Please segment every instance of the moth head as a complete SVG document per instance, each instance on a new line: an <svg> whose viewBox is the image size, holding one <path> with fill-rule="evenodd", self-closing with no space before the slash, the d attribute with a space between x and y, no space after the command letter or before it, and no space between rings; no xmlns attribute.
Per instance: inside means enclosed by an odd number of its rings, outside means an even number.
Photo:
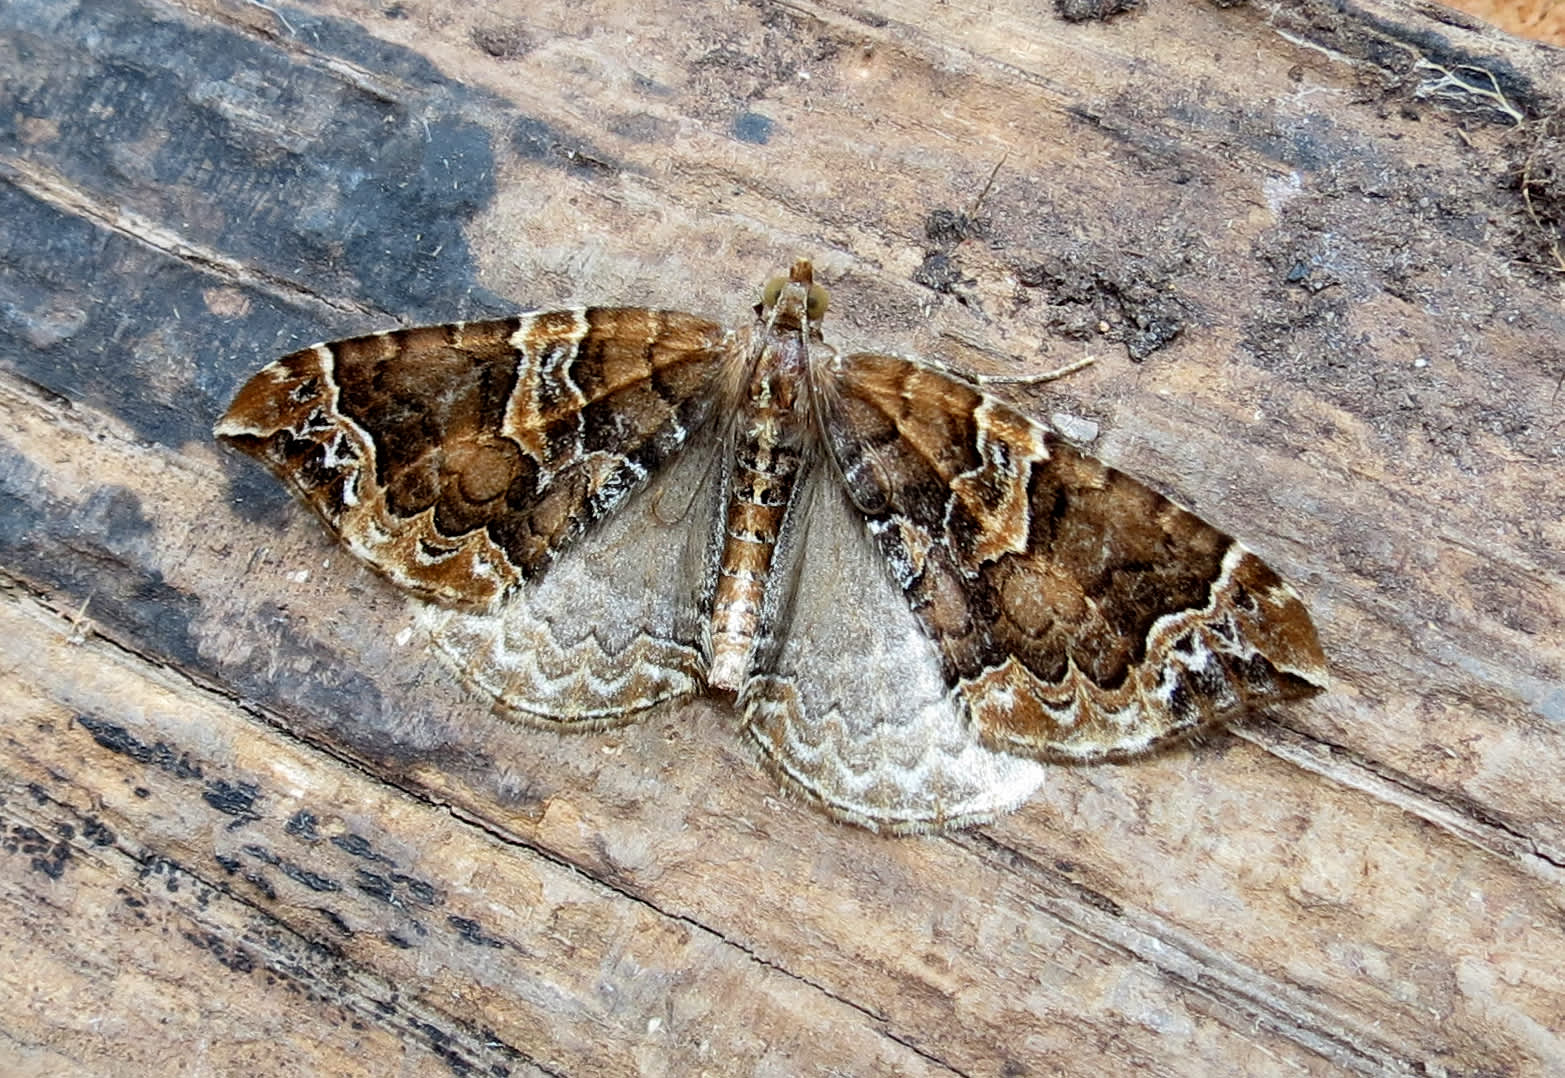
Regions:
<svg viewBox="0 0 1565 1078"><path fill-rule="evenodd" d="M808 260L800 259L792 267L788 276L778 276L769 280L764 287L760 303L756 307L756 313L764 321L771 322L779 306L803 325L806 320L812 324L818 324L824 316L829 306L829 296L825 288L813 282L812 267ZM803 319L797 317L802 312Z"/></svg>

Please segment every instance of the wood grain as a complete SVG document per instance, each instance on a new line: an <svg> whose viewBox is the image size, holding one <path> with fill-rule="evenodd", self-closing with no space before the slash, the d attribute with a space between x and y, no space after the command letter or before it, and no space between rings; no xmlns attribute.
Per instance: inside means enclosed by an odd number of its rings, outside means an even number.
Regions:
<svg viewBox="0 0 1565 1078"><path fill-rule="evenodd" d="M536 4L506 9L423 0L385 4L17 0L0 8L0 702L0 1072L679 1074L1565 1074L1565 538L1560 151L1561 54L1412 3L1148 4L1114 21L1065 24L1035 4ZM236 387L261 364L320 338L572 302L649 304L731 321L753 304L756 283L803 254L833 292L832 340L1009 374L1094 356L1091 369L1013 399L1098 437L1087 447L1232 532L1301 588L1322 630L1332 692L1210 741L1136 765L1061 769L1018 815L941 841L876 839L783 799L737 744L732 714L707 701L616 731L569 737L507 724L455 687L415 632L408 600L350 561L261 469L213 445L208 431Z"/></svg>
<svg viewBox="0 0 1565 1078"><path fill-rule="evenodd" d="M1507 32L1543 41L1555 46L1565 45L1565 10L1551 0L1460 0L1450 6L1479 17Z"/></svg>

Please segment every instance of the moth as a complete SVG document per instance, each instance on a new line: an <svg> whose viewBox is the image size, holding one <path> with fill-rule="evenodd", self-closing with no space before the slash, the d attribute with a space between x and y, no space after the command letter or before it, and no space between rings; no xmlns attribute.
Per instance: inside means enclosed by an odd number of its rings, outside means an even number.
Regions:
<svg viewBox="0 0 1565 1078"><path fill-rule="evenodd" d="M214 434L269 466L358 558L416 597L433 646L506 716L557 727L598 729L707 691L732 699L741 735L782 785L840 819L882 832L925 832L976 824L1015 807L1045 779L1046 764L1128 760L1257 708L1314 694L1326 685L1325 658L1301 597L1244 546L1131 477L1103 464L961 375L908 357L836 351L821 337L828 296L805 259L765 286L753 325L737 330L679 311L595 306L380 333L302 349L267 366L244 384Z"/></svg>

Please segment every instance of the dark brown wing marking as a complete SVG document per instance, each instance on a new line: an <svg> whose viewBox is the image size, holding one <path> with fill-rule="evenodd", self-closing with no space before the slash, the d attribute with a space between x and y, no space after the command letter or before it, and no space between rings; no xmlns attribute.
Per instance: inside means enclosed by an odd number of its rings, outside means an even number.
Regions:
<svg viewBox="0 0 1565 1078"><path fill-rule="evenodd" d="M719 408L724 369L736 350L732 334L713 323L682 313L639 309L590 308L544 312L503 320L402 330L313 346L285 357L258 372L241 390L214 433L262 461L304 497L353 552L400 585L422 596L465 605L489 605L515 584L541 575L559 551L625 500Z"/></svg>
<svg viewBox="0 0 1565 1078"><path fill-rule="evenodd" d="M1232 539L1138 482L1065 444L1054 434L968 383L903 358L861 353L842 358L819 387L822 427L851 499L861 509L913 611L939 650L945 676L987 746L1037 758L1085 761L1128 757L1270 702L1306 696L1325 686L1325 660L1303 602L1274 572Z"/></svg>

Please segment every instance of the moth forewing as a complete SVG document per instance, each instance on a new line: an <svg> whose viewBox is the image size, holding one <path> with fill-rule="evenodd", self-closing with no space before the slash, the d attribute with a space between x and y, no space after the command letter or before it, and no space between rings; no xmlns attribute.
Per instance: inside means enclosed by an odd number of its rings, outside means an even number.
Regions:
<svg viewBox="0 0 1565 1078"><path fill-rule="evenodd" d="M972 384L906 358L861 353L843 358L825 422L830 443L860 509L926 633L936 642L955 700L988 746L1041 759L1081 762L1132 757L1257 707L1310 694L1324 685L1324 659L1306 609L1272 571L1234 540L1136 480L1100 463ZM1252 616L1265 603L1266 618Z"/></svg>

